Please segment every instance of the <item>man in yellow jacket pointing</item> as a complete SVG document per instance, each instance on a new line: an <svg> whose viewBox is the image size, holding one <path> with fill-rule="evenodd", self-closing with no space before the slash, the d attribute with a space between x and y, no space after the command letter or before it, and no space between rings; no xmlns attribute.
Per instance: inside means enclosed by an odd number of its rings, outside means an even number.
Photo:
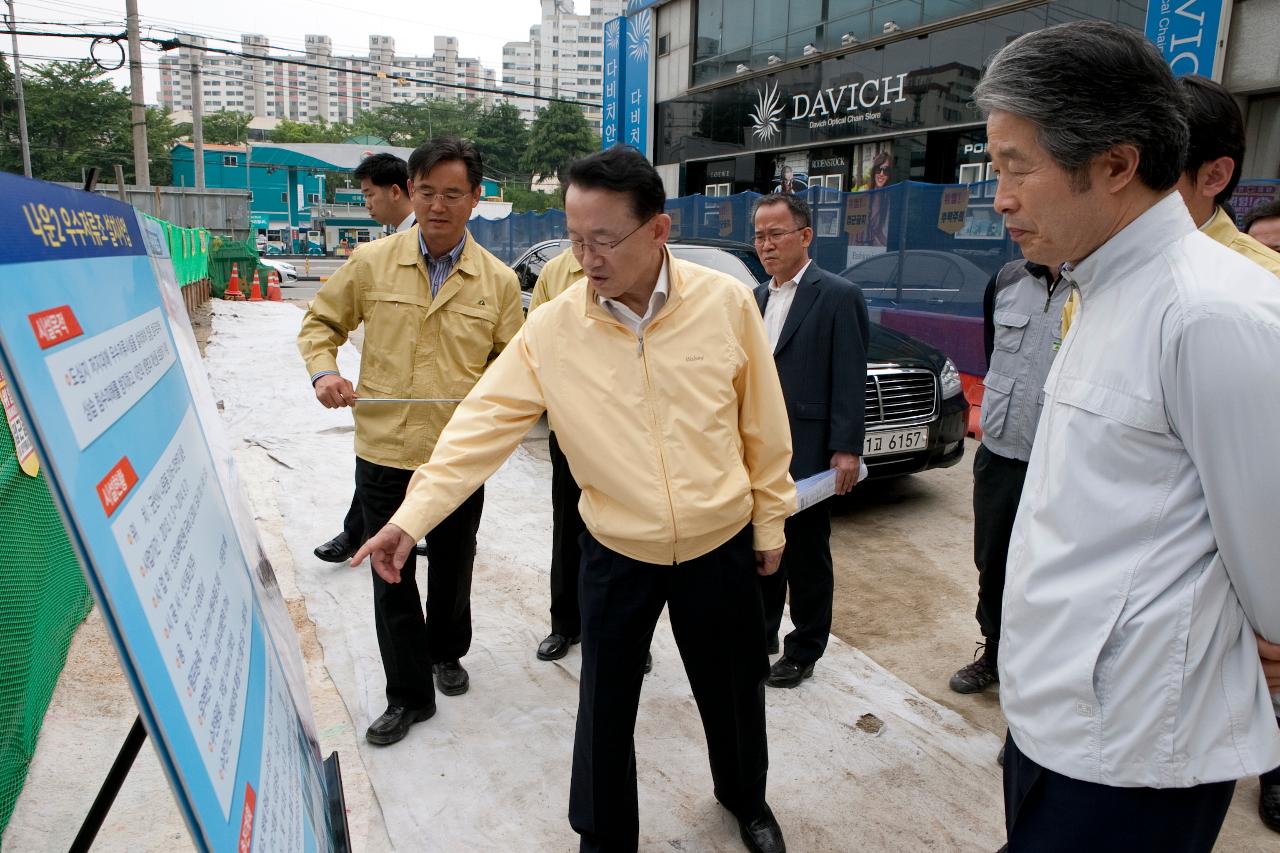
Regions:
<svg viewBox="0 0 1280 853"><path fill-rule="evenodd" d="M638 817L633 734L647 648L664 604L704 723L716 799L735 815L749 851L785 851L780 829L765 800L767 753L762 682L768 671L764 618L757 575L776 572L784 545L784 521L794 507L795 491L788 474L791 451L786 408L759 310L748 290L724 274L675 259L664 249L670 226L661 179L636 150L617 147L573 163L566 172L566 226L586 278L537 310L456 411L430 461L414 474L403 506L354 558L372 556L375 571L394 584L417 538L440 522L502 463L545 410L583 493L584 543L581 571L582 668L570 798L570 820L584 851L637 849Z"/></svg>

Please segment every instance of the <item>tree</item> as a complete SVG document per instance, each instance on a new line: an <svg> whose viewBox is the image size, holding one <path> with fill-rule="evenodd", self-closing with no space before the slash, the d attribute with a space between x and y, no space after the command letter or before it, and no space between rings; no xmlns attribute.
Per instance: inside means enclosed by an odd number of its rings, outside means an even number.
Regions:
<svg viewBox="0 0 1280 853"><path fill-rule="evenodd" d="M599 147L599 139L591 130L580 108L573 104L561 101L553 101L545 108L539 110L530 130L530 142L520 163L527 172L546 177L560 174L568 163L596 151Z"/></svg>
<svg viewBox="0 0 1280 853"><path fill-rule="evenodd" d="M501 178L514 178L522 175L520 162L529 141L529 131L518 110L513 104L503 102L481 113L475 132L474 141L483 156L486 172Z"/></svg>
<svg viewBox="0 0 1280 853"><path fill-rule="evenodd" d="M253 116L244 113L223 110L204 115L202 123L204 142L211 144L240 145L246 143L248 138L248 126Z"/></svg>
<svg viewBox="0 0 1280 853"><path fill-rule="evenodd" d="M132 155L129 95L108 81L91 60L75 62L54 62L39 66L24 66L23 82L33 176L50 181L81 181L83 169L99 165L109 176L114 163L123 163L132 173ZM0 169L20 173L22 168L17 116L12 104L12 76L10 72L4 113L0 120Z"/></svg>
<svg viewBox="0 0 1280 853"><path fill-rule="evenodd" d="M353 135L353 129L351 125L339 123L330 125L321 117L317 117L314 121L305 123L284 119L267 135L270 141L276 143L341 143Z"/></svg>
<svg viewBox="0 0 1280 853"><path fill-rule="evenodd" d="M163 186L172 184L172 151L175 143L182 134L179 127L173 123L170 110L166 107L147 107L146 115L151 184Z"/></svg>
<svg viewBox="0 0 1280 853"><path fill-rule="evenodd" d="M447 98L431 98L409 103L395 104L359 114L354 123L353 133L373 135L385 139L392 145L415 147L431 138L449 134L470 138L474 138L480 114L480 104L474 101L459 101Z"/></svg>

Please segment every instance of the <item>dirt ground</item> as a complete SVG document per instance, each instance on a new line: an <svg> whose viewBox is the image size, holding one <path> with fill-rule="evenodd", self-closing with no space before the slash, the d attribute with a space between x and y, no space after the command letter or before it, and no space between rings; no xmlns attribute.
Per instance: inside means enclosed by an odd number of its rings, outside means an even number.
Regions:
<svg viewBox="0 0 1280 853"><path fill-rule="evenodd" d="M947 681L955 670L972 660L980 635L975 618L977 573L972 561L972 456L978 444L969 439L965 457L954 467L886 481L866 481L833 508L832 545L836 582L832 632L931 699L958 712L969 721L1003 737L1005 729L996 688L969 697L950 691ZM1257 814L1258 786L1256 777L1240 781L1216 851L1275 851L1280 848L1280 837L1263 826ZM820 662L814 678L822 677Z"/></svg>

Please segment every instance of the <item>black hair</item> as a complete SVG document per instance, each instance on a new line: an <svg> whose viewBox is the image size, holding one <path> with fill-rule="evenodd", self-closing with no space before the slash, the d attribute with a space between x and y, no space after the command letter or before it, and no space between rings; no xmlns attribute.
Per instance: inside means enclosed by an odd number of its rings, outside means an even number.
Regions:
<svg viewBox="0 0 1280 853"><path fill-rule="evenodd" d="M415 180L422 179L439 164L450 161L460 161L465 165L470 188L474 190L482 185L483 177L483 165L480 153L472 141L450 135L435 138L417 147L410 156L408 162L408 174Z"/></svg>
<svg viewBox="0 0 1280 853"><path fill-rule="evenodd" d="M604 151L576 160L569 165L562 180L562 192L566 194L571 186L590 189L604 189L629 195L634 215L643 222L664 211L666 198L665 188L656 169L638 150L627 146L618 145Z"/></svg>
<svg viewBox="0 0 1280 853"><path fill-rule="evenodd" d="M1234 162L1230 181L1215 197L1214 202L1220 206L1230 199L1240 178L1245 149L1245 133L1243 116L1235 100L1224 87L1204 77L1191 75L1177 78L1184 96L1183 110L1189 126L1190 133L1185 173L1194 180L1198 170L1204 163L1226 156Z"/></svg>
<svg viewBox="0 0 1280 853"><path fill-rule="evenodd" d="M783 205L787 207L795 223L798 228L810 228L812 219L809 205L804 198L798 195L789 193L773 193L760 196L753 206L751 218L754 224L756 214L760 208L769 205Z"/></svg>
<svg viewBox="0 0 1280 853"><path fill-rule="evenodd" d="M368 178L374 185L383 187L398 186L407 194L409 173L405 161L390 153L383 152L371 155L362 160L353 171L354 178L358 181Z"/></svg>

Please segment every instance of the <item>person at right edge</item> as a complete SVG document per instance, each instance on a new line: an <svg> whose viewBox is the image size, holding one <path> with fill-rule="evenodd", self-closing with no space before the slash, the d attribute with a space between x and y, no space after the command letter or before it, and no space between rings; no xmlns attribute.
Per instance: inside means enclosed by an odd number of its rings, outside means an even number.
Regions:
<svg viewBox="0 0 1280 853"><path fill-rule="evenodd" d="M1239 181L1245 150L1245 134L1243 117L1233 97L1220 85L1200 76L1182 76L1177 79L1185 97L1184 112L1189 125L1190 137L1187 161L1177 187L1194 222L1203 233L1262 267L1275 276L1280 276L1280 255L1252 237L1239 231L1225 208ZM1259 817L1268 828L1280 833L1280 766L1260 775ZM1280 278L1273 283L1280 289Z"/></svg>
<svg viewBox="0 0 1280 853"><path fill-rule="evenodd" d="M1009 728L1004 766L1005 819L1010 853L1061 851L1207 853L1214 847L1238 780L1280 765L1280 745L1266 669L1254 634L1280 641L1280 530L1272 510L1280 466L1267 425L1280 422L1280 394L1268 393L1280 355L1280 291L1272 274L1199 232L1175 186L1183 170L1189 136L1180 87L1157 49L1138 32L1108 22L1080 20L1022 35L996 53L973 96L986 119L988 150L999 179L993 204L1028 261L1059 270L1079 304L1045 384L1045 399L1009 548L1001 622L1000 700Z"/></svg>

